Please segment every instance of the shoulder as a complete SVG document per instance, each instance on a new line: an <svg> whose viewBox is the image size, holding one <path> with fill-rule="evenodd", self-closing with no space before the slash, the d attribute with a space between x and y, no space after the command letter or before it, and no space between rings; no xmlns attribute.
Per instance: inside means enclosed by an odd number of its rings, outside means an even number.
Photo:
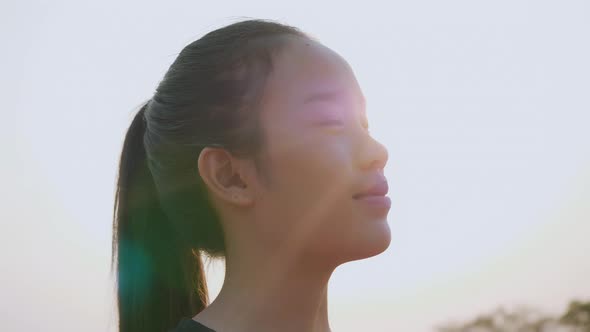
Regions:
<svg viewBox="0 0 590 332"><path fill-rule="evenodd" d="M168 331L169 332L215 332L215 331L196 321L190 318L184 317L182 318L181 318L177 326L174 328Z"/></svg>

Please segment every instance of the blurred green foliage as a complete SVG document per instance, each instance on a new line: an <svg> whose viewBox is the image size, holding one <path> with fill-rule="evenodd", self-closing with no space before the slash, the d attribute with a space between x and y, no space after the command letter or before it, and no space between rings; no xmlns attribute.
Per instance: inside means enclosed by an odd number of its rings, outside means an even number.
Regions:
<svg viewBox="0 0 590 332"><path fill-rule="evenodd" d="M436 332L590 332L590 301L583 302L576 300L572 300L563 315L557 317L544 314L539 311L529 306L521 307L511 311L507 311L502 306L489 313L483 314L470 321L461 323L447 323L436 327Z"/></svg>

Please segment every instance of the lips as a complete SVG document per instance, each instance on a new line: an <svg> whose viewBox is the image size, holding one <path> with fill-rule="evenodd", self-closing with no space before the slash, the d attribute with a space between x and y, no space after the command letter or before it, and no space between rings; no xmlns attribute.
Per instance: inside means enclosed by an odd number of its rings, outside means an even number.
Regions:
<svg viewBox="0 0 590 332"><path fill-rule="evenodd" d="M368 188L368 189L354 195L353 198L355 199L359 199L364 197L373 196L385 196L388 192L388 185L387 181L380 180L375 184Z"/></svg>

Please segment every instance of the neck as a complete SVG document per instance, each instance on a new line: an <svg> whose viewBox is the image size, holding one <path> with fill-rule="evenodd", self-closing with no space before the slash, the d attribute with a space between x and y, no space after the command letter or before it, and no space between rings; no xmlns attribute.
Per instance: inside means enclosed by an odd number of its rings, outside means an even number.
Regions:
<svg viewBox="0 0 590 332"><path fill-rule="evenodd" d="M283 258L279 260L277 255L274 260L270 259L263 263L245 259L241 257L235 260L227 259L226 264L226 271L224 283L218 296L207 308L193 318L218 332L239 331L248 332L252 331L263 332L277 331L292 332L330 332L327 302L327 289L329 279L334 269L319 268L302 262L294 264Z"/></svg>

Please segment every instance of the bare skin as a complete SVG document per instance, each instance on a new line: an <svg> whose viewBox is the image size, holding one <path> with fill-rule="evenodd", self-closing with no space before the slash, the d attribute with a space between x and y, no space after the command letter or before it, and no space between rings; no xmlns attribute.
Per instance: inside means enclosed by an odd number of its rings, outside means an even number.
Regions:
<svg viewBox="0 0 590 332"><path fill-rule="evenodd" d="M352 197L383 178L383 173L388 157L386 148L371 137L367 130L367 120L363 94L351 68L337 53L319 43L296 37L288 37L291 41L287 50L275 59L275 68L267 82L260 118L266 139L264 159L268 180L259 175L252 160L236 158L221 148L206 147L198 157L198 169L219 212L226 235L227 251L225 280L218 297L193 319L218 332L330 332L327 289L329 280L334 270L343 263L374 256L386 250L392 240L387 219L388 208L371 207ZM307 98L325 92L335 92L332 99Z"/></svg>

